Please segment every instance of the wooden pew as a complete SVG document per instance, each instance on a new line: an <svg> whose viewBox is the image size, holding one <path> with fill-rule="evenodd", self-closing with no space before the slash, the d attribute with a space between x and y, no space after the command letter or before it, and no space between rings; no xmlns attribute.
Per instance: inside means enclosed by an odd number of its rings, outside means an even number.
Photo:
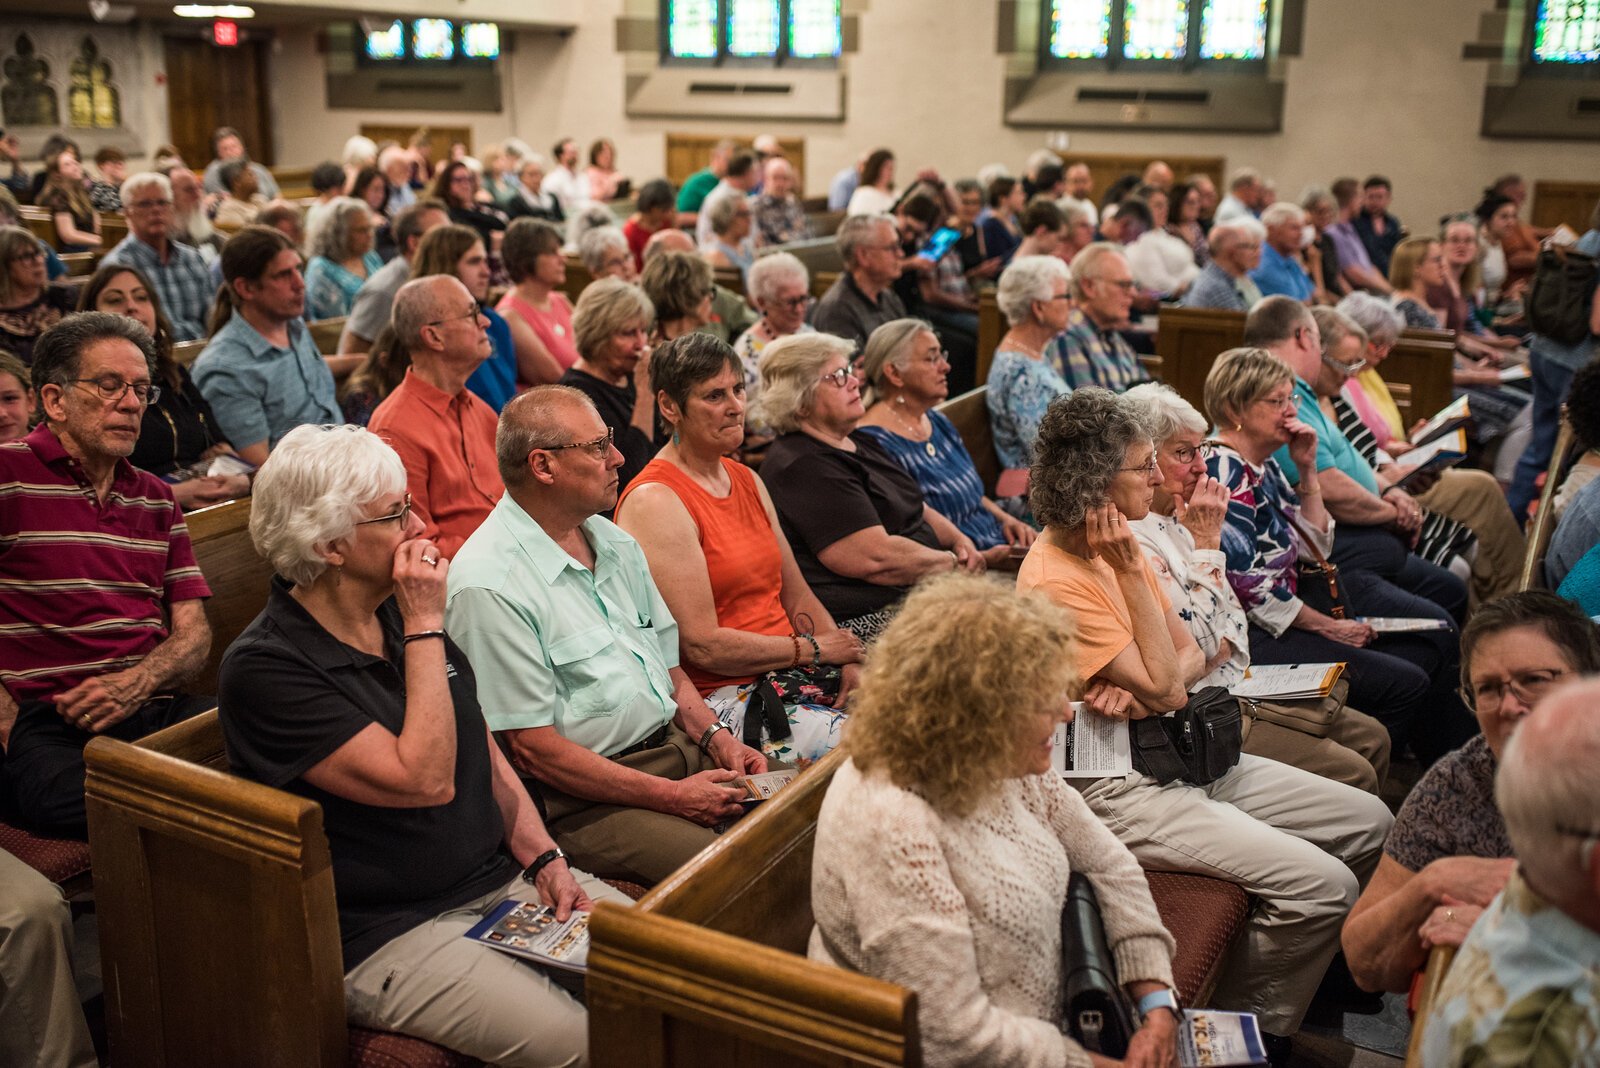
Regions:
<svg viewBox="0 0 1600 1068"><path fill-rule="evenodd" d="M810 292L813 297L820 300L837 281L841 277L841 272L835 271L817 271L811 273L811 279Z"/></svg>
<svg viewBox="0 0 1600 1068"><path fill-rule="evenodd" d="M59 250L61 246L54 222L52 214L44 209L33 206L22 206L19 210L19 220L35 237L49 245L53 249Z"/></svg>
<svg viewBox="0 0 1600 1068"><path fill-rule="evenodd" d="M822 211L813 213L808 213L807 218L813 237L818 238L830 237L837 233L839 227L845 217L845 211Z"/></svg>
<svg viewBox="0 0 1600 1068"><path fill-rule="evenodd" d="M67 269L66 278L84 279L92 275L96 267L100 254L96 252L61 253L60 257Z"/></svg>
<svg viewBox="0 0 1600 1068"><path fill-rule="evenodd" d="M215 694L220 661L227 648L266 606L273 569L256 552L248 530L251 506L249 497L194 511L185 517L197 562L213 593L204 605L212 633L211 648L204 668L189 687L197 694Z"/></svg>
<svg viewBox="0 0 1600 1068"><path fill-rule="evenodd" d="M575 305L582 291L594 279L588 268L577 255L568 253L564 256L566 268L566 279L562 286L562 290L571 302Z"/></svg>
<svg viewBox="0 0 1600 1068"><path fill-rule="evenodd" d="M818 810L845 751L837 749L643 898L633 910L603 902L594 912L587 984L592 1062L598 1065L696 1066L718 1064L758 1064L770 1068L806 1065L855 1066L919 1065L922 1061L915 992L804 958L811 928L810 873ZM1244 927L1249 899L1234 885L1195 876L1150 873L1151 892L1168 930L1182 933L1173 972L1185 1004L1204 1003L1228 944Z"/></svg>
<svg viewBox="0 0 1600 1068"><path fill-rule="evenodd" d="M817 237L812 239L765 247L759 251L758 256L786 252L798 258L813 278L820 272L841 272L844 266L835 240L831 237Z"/></svg>
<svg viewBox="0 0 1600 1068"><path fill-rule="evenodd" d="M1556 528L1553 503L1563 477L1570 464L1582 451L1570 421L1564 414L1535 512L1528 525L1526 549L1519 577L1518 590L1539 589L1545 588L1544 557Z"/></svg>
<svg viewBox="0 0 1600 1068"><path fill-rule="evenodd" d="M1423 1064L1421 1055L1427 1017L1433 1008L1444 979L1458 952L1457 946L1438 945L1430 950L1424 972L1422 985L1418 995L1418 1004L1404 1062L1405 1068L1420 1068Z"/></svg>
<svg viewBox="0 0 1600 1068"><path fill-rule="evenodd" d="M994 446L989 414L986 403L987 385L980 384L976 389L956 397L948 398L937 406L937 410L947 417L960 435L982 481L985 495L994 498L996 484L1002 468Z"/></svg>
<svg viewBox="0 0 1600 1068"><path fill-rule="evenodd" d="M1202 412L1205 379L1220 352L1243 345L1244 312L1163 305L1159 313L1156 346L1163 380ZM1453 336L1447 332L1405 330L1379 369L1407 423L1433 415L1452 400Z"/></svg>
<svg viewBox="0 0 1600 1068"><path fill-rule="evenodd" d="M338 352L338 343L348 319L347 315L327 319L310 321L307 325L320 353L331 354Z"/></svg>
<svg viewBox="0 0 1600 1068"><path fill-rule="evenodd" d="M1005 320L998 307L996 288L986 287L979 291L978 330L976 349L976 372L975 383L980 386L986 383L995 353L1006 330Z"/></svg>
<svg viewBox="0 0 1600 1068"><path fill-rule="evenodd" d="M477 1063L420 1040L347 1027L340 938L329 852L319 804L227 773L220 727L214 710L146 738L136 745L98 736L86 748L86 800L94 865L108 1037L116 1063L134 1068L209 1064L267 1068L358 1066L464 1068Z"/></svg>
<svg viewBox="0 0 1600 1068"><path fill-rule="evenodd" d="M172 356L177 363L190 368L209 342L204 338L174 343L172 349Z"/></svg>
<svg viewBox="0 0 1600 1068"><path fill-rule="evenodd" d="M719 268L713 268L714 283L735 293L742 297L745 296L744 278L741 272L736 268Z"/></svg>
<svg viewBox="0 0 1600 1068"><path fill-rule="evenodd" d="M102 249L108 252L128 236L128 226L125 216L119 213L104 213L100 216L102 239Z"/></svg>

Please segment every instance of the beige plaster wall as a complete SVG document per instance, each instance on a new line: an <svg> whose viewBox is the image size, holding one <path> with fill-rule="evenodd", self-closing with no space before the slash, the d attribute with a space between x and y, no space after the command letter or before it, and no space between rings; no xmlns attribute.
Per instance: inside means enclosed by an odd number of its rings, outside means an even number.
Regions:
<svg viewBox="0 0 1600 1068"><path fill-rule="evenodd" d="M577 7L578 28L568 36L520 31L504 67L506 108L501 114L421 113L419 120L470 123L481 145L514 132L541 149L558 135L609 136L618 144L621 167L640 178L660 173L667 131L801 134L808 138L809 192L821 192L831 174L853 161L859 151L883 143L896 149L903 170L932 163L949 176L969 174L991 160L1019 166L1028 152L1044 144L1048 130L1011 130L1000 122L1004 60L995 53L997 0L865 0L849 6L860 11L860 52L846 58L847 120L841 124L753 124L735 121L630 120L624 116L624 57L614 50L615 22L624 0L586 0ZM1489 0L1309 0L1303 56L1288 60L1284 132L1269 136L1175 134L1069 129L1072 151L1137 151L1224 155L1231 166L1252 165L1275 177L1282 195L1293 197L1309 182L1382 170L1396 182L1396 210L1415 228L1427 226L1447 211L1471 205L1483 183L1501 171L1516 169L1533 178L1593 180L1600 151L1591 143L1490 141L1476 134L1488 64L1459 58ZM334 155L362 113L328 108L312 33L291 31L274 59L280 160L299 164Z"/></svg>

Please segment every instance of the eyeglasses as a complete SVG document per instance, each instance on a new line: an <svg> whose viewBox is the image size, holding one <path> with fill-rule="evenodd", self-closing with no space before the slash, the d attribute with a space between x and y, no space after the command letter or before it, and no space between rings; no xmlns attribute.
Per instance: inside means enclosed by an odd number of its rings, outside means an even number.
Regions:
<svg viewBox="0 0 1600 1068"><path fill-rule="evenodd" d="M544 451L559 451L569 449L585 449L594 454L597 458L604 459L608 454L614 439L614 428L608 428L606 433L597 438L579 442L568 443L545 447Z"/></svg>
<svg viewBox="0 0 1600 1068"><path fill-rule="evenodd" d="M142 210L153 210L172 207L172 201L169 199L146 199L130 202L126 207Z"/></svg>
<svg viewBox="0 0 1600 1068"><path fill-rule="evenodd" d="M1115 287L1126 293L1130 293L1134 291L1136 287L1136 282L1132 279L1120 279L1092 278L1087 280Z"/></svg>
<svg viewBox="0 0 1600 1068"><path fill-rule="evenodd" d="M807 307L813 302L814 298L808 294L803 295L785 300L775 300L771 302L778 307L794 311L798 311Z"/></svg>
<svg viewBox="0 0 1600 1068"><path fill-rule="evenodd" d="M1053 295L1045 298L1038 298L1041 302L1050 303L1060 301L1066 301L1071 299L1069 291Z"/></svg>
<svg viewBox="0 0 1600 1068"><path fill-rule="evenodd" d="M1525 705L1531 706L1558 681L1570 672L1563 669L1537 669L1516 674L1507 680L1475 684L1471 688L1461 687L1456 691L1468 708L1474 711L1491 712L1498 710L1508 691Z"/></svg>
<svg viewBox="0 0 1600 1068"><path fill-rule="evenodd" d="M1367 366L1367 362L1364 358L1358 359L1350 364L1342 363L1324 354L1321 358L1324 364L1347 377L1354 376Z"/></svg>
<svg viewBox="0 0 1600 1068"><path fill-rule="evenodd" d="M1159 473L1159 468L1156 460L1153 455L1151 459L1144 465L1133 467L1125 467L1119 468L1120 472L1139 473L1149 478Z"/></svg>
<svg viewBox="0 0 1600 1068"><path fill-rule="evenodd" d="M28 263L41 261L45 258L42 250L36 247L11 257L11 262L18 263Z"/></svg>
<svg viewBox="0 0 1600 1068"><path fill-rule="evenodd" d="M109 403L120 402L130 390L141 404L147 405L156 401L161 393L160 387L148 382L127 382L115 376L104 376L97 378L84 378L72 380L76 383L90 386L101 399Z"/></svg>
<svg viewBox="0 0 1600 1068"><path fill-rule="evenodd" d="M1203 461L1208 459L1215 454L1215 446L1207 441L1195 446L1181 446L1173 451L1173 458L1180 464L1186 466L1193 463L1197 458Z"/></svg>
<svg viewBox="0 0 1600 1068"><path fill-rule="evenodd" d="M830 383L838 388L843 389L856 380L849 367L841 367L835 371L819 377L819 381Z"/></svg>
<svg viewBox="0 0 1600 1068"><path fill-rule="evenodd" d="M468 319L475 320L483 314L483 305L475 301L470 310L457 316L448 317L444 319L427 322L426 326L436 327L445 323Z"/></svg>
<svg viewBox="0 0 1600 1068"><path fill-rule="evenodd" d="M398 520L403 524L410 514L413 506L412 495L408 492L403 499L403 503L399 509L392 513L367 519L356 521L355 526L391 522Z"/></svg>
<svg viewBox="0 0 1600 1068"><path fill-rule="evenodd" d="M1297 410L1301 403L1300 394L1292 393L1286 397L1280 399L1270 398L1260 398L1253 402L1277 408L1281 411Z"/></svg>

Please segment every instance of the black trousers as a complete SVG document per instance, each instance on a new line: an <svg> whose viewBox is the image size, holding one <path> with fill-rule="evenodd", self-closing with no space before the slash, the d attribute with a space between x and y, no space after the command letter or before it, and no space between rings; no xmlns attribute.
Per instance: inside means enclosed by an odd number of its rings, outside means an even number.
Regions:
<svg viewBox="0 0 1600 1068"><path fill-rule="evenodd" d="M1447 569L1426 561L1410 552L1405 542L1386 528L1339 524L1335 531L1333 550L1329 558L1342 572L1363 571L1376 575L1399 589L1431 602L1445 611L1458 626L1464 621L1468 600L1467 584ZM1372 610L1362 610L1365 615L1399 614Z"/></svg>
<svg viewBox="0 0 1600 1068"><path fill-rule="evenodd" d="M22 702L0 772L0 811L6 820L35 833L53 837L87 839L84 793L85 775L83 749L94 734L66 722L50 701ZM154 732L215 707L215 698L181 695L158 695L103 734L132 743Z"/></svg>

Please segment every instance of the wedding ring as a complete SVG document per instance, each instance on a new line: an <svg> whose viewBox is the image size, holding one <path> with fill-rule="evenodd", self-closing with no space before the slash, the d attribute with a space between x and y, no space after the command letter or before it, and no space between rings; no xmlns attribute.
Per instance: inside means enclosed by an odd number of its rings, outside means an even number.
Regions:
<svg viewBox="0 0 1600 1068"><path fill-rule="evenodd" d="M1453 909L1446 909L1446 919L1450 922L1454 922L1455 918L1454 914Z"/></svg>
<svg viewBox="0 0 1600 1068"><path fill-rule="evenodd" d="M436 567L439 561L438 556L423 556L422 559L424 563L431 567Z"/></svg>

